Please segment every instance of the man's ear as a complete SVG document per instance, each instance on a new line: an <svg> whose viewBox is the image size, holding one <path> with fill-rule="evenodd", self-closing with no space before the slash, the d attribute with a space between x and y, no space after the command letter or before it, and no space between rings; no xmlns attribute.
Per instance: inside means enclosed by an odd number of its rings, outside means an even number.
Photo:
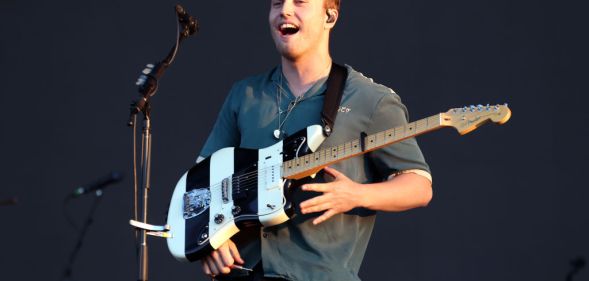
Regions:
<svg viewBox="0 0 589 281"><path fill-rule="evenodd" d="M326 12L326 16L325 27L330 29L334 27L337 21L339 14L340 13L336 10L338 9L327 9Z"/></svg>

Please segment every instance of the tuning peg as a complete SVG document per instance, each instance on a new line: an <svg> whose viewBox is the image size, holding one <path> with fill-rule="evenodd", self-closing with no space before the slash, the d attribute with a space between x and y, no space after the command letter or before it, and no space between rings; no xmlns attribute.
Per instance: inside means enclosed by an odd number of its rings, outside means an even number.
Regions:
<svg viewBox="0 0 589 281"><path fill-rule="evenodd" d="M483 107L480 103L479 105L478 103L477 108L479 112L483 110Z"/></svg>
<svg viewBox="0 0 589 281"><path fill-rule="evenodd" d="M466 106L462 108L462 111L463 113L467 111L468 110L468 106L467 108Z"/></svg>
<svg viewBox="0 0 589 281"><path fill-rule="evenodd" d="M476 110L476 107L473 105L470 106L470 111L473 112Z"/></svg>

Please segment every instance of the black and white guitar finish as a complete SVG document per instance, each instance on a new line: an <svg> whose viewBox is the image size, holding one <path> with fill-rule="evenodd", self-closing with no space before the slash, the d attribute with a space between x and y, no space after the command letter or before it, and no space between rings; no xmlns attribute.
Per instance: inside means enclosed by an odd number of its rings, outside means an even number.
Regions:
<svg viewBox="0 0 589 281"><path fill-rule="evenodd" d="M294 210L289 202L290 192L288 179L296 180L315 174L326 166L387 146L418 135L445 127L454 127L461 134L469 133L487 122L504 123L510 119L511 112L507 105L484 106L480 105L454 109L390 129L369 135L361 133L359 138L342 144L317 150L325 138L320 125L313 125L271 146L261 149L224 148L192 167L179 181L172 196L167 221L170 233L166 233L169 249L174 257L181 261L196 261L220 246L239 231L251 227L266 227L276 225L287 221Z"/></svg>
<svg viewBox="0 0 589 281"><path fill-rule="evenodd" d="M313 125L269 147L257 150L230 147L221 149L197 164L184 174L175 187L170 204L167 223L174 235L167 239L169 250L175 258L181 261L195 261L222 245L225 241L246 227L266 227L276 225L287 221L292 213L292 207L288 201L289 193L287 180L282 177L283 162L315 151L325 139L320 125Z"/></svg>

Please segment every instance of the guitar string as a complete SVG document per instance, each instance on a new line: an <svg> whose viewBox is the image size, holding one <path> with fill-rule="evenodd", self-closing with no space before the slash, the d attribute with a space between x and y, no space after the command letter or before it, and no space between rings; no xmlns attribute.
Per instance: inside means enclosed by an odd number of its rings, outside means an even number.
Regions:
<svg viewBox="0 0 589 281"><path fill-rule="evenodd" d="M243 187L243 192L247 192L252 187L258 187L253 183L258 180L257 174L260 172L264 172L270 169L274 169L281 164L266 167L260 170L256 170L231 178L232 182L232 187L237 183L237 188L232 188L231 194L234 196L239 195L242 191ZM317 155L312 157L312 155L319 154L319 157L323 156L323 160L318 162L324 162L326 156L333 156L333 159L337 159L341 157L339 157L340 151L345 155L347 150L346 146L348 143L351 147L347 148L351 150L354 142L360 140L356 139L343 145L326 148L313 153L309 154L283 162L282 164L286 163L291 162L298 159L302 159L306 156L310 159L304 164L309 164L310 160L312 163L314 157L317 162L318 160ZM219 188L224 183L220 182L209 187L209 190ZM386 130L373 135L375 136L375 139L378 134L383 133L386 139ZM343 151L340 150L339 149L340 146L343 147ZM333 150L336 154L329 154ZM242 181L243 177L246 179ZM368 139L368 135L367 137L364 139Z"/></svg>
<svg viewBox="0 0 589 281"><path fill-rule="evenodd" d="M239 181L240 186L241 185L245 187L249 187L251 182L258 179L256 173L257 175L258 171L253 171L233 178L232 180L232 184L235 184L236 181ZM213 185L209 186L209 189L217 188L221 187L223 183L221 182L220 182ZM265 168L261 170L262 172L272 168L274 168L280 165L274 165ZM244 181L240 181L243 178L247 176L252 176L252 178L250 179L245 179Z"/></svg>
<svg viewBox="0 0 589 281"><path fill-rule="evenodd" d="M361 143L360 139L355 139L340 145L333 146L326 148L320 150L300 157L285 161L281 164L292 162L298 159L304 159L304 157L308 157L310 161L306 161L305 165L315 161L324 162L329 155L329 160L338 159L340 158L340 154L343 154L343 156L352 151ZM400 134L396 134L393 131L391 136L387 136L386 130L365 137L365 142L369 142L367 140L372 137L376 139L378 135L383 134L384 139L390 138L384 143L386 144L391 142L391 140L394 141L399 140L398 135ZM239 176L239 177L251 175L257 172L257 170ZM343 151L338 148L343 146ZM276 165L272 166L267 167L272 168L276 166ZM332 154L333 150L336 153ZM319 156L319 159L316 157Z"/></svg>
<svg viewBox="0 0 589 281"><path fill-rule="evenodd" d="M258 180L257 176L258 172L263 172L269 169L274 168L280 165L272 165L274 166L269 166L258 171L258 170L243 174L236 177L232 179L232 184L238 184L238 188L232 188L232 195L238 195L242 192L241 190L243 186L243 191L248 191L251 187L255 187L254 182ZM327 152L333 149L336 149L336 146L331 148L325 149L318 151L319 153L325 151L324 157L329 153ZM218 188L223 183L219 183L210 187L210 189L214 188ZM334 157L334 159L339 159L337 150L335 154L329 155ZM242 178L251 176L251 178L241 181ZM343 146L344 148L343 154L345 155L347 150L345 146ZM303 157L299 157L288 161L291 161L296 159L300 159ZM306 155L306 156L315 154L314 153ZM304 161L308 164L309 164L309 161ZM350 144L354 142L350 142Z"/></svg>
<svg viewBox="0 0 589 281"><path fill-rule="evenodd" d="M324 159L328 156L333 156L333 159L338 159L340 152L346 156L346 150L352 149L354 142L359 142L359 139L355 139L342 145L326 148L310 154L308 154L302 157L296 158L284 162L281 164L292 162L297 159L304 159L305 156L309 156L311 161L307 161L303 164L308 164L315 158L315 161L318 161L317 157L310 157L312 155L319 154L320 157ZM250 180L257 180L257 176L258 172L264 172L269 169L273 169L280 165L273 165L267 167L260 170L256 170L251 172L245 173L236 177L232 178L232 184L236 181L240 181L242 178L251 176L254 177ZM210 186L209 188L216 188L220 187L224 183L220 182ZM238 182L241 184L248 183L249 178L242 182ZM386 132L386 130L375 134L375 135ZM340 146L344 148L343 151L339 150ZM335 149L335 154L329 153ZM322 160L318 162L325 162ZM365 138L368 139L369 135ZM349 143L349 148L347 147Z"/></svg>
<svg viewBox="0 0 589 281"><path fill-rule="evenodd" d="M258 179L259 178L255 175L259 172L258 171L256 171L252 172L248 173L248 174L253 177L243 180L239 180L244 177L243 175L236 177L232 180L232 184L235 186L236 182L238 187L236 188L232 188L232 195L237 195L243 191L247 191L252 187L256 187L258 186L254 184ZM219 183L211 186L209 189L214 189L219 188L222 184L223 183ZM275 167L279 165L273 165L275 166L270 166L261 170L262 171L263 171L270 169Z"/></svg>
<svg viewBox="0 0 589 281"><path fill-rule="evenodd" d="M232 184L238 183L240 185L246 187L251 187L251 185L247 185L254 181L258 180L257 174L260 172L264 172L270 169L274 169L276 167L281 165L272 165L274 166L269 166L260 170L258 170L246 173L233 178L232 179ZM220 182L209 187L210 189L217 188L218 188L224 184ZM247 177L252 177L248 179Z"/></svg>
<svg viewBox="0 0 589 281"><path fill-rule="evenodd" d="M273 165L264 168L260 170L256 170L251 172L245 173L238 176L232 178L232 181L238 180L238 181L242 179L243 178L251 176L253 177L260 172L264 172L268 170L269 169L273 169L278 166L281 166L279 165ZM210 186L209 188L216 188L222 186L223 183L221 182L215 184ZM289 161L285 161L284 163L286 163L293 160L287 160ZM257 177L253 178L256 179L257 179Z"/></svg>
<svg viewBox="0 0 589 281"><path fill-rule="evenodd" d="M295 160L299 159L305 162L304 164L309 164L313 162L325 162L326 155L327 156L331 156L335 159L341 158L339 154L347 155L346 154L349 150L353 149L353 143L357 141L357 139L341 145L344 148L343 151L338 149L338 146L335 146L323 149L316 152L312 153L296 158L291 159L286 161L281 164L283 164L291 162L296 163ZM268 169L275 167L279 165L272 165L274 166L269 166L261 170L256 170L251 172L245 173L233 179L239 179L243 177L252 175L260 171L264 171ZM337 149L336 154L331 154L331 150ZM308 156L309 161L305 161L304 158ZM329 157L329 161L333 159ZM314 158L310 156L315 155Z"/></svg>
<svg viewBox="0 0 589 281"><path fill-rule="evenodd" d="M252 187L257 187L257 184L254 184L258 181L258 177L254 177L246 179L242 181L239 181L239 177L236 177L232 182L234 185L234 187L237 183L237 188L232 188L232 195L238 195L242 192L242 188L244 192L248 191ZM216 184L215 186L211 187L212 188L216 188L220 185ZM257 172L253 172L250 174L254 174Z"/></svg>
<svg viewBox="0 0 589 281"><path fill-rule="evenodd" d="M281 164L292 162L298 159L304 159L304 157L308 156L310 161L305 161L304 165L313 162L313 158L319 162L324 162L326 156L334 156L334 160L338 158L340 153L346 155L346 151L350 149L354 146L353 143L360 140L356 139L341 145L344 149L342 151L338 149L339 146L335 146L323 149L316 152L305 155L301 157L291 159L284 162ZM261 171L265 171L269 169L274 168L280 165L272 165L274 166L269 166L260 170L256 170L251 172L245 173L233 178L238 180L244 177L252 176ZM221 186L222 182L217 183L217 184L210 186L211 188ZM331 151L337 149L335 155L330 153ZM316 155L320 157L317 159ZM315 155L315 157L310 156ZM321 158L324 160L319 160Z"/></svg>
<svg viewBox="0 0 589 281"><path fill-rule="evenodd" d="M257 176L258 172L264 172L269 169L273 169L280 165L273 165L264 168L260 170L256 170L251 172L245 173L236 177L232 178L232 184L239 180L239 184L243 185L251 183L251 181L259 179ZM335 148L330 148L326 149L323 149L315 153L319 153L325 152L323 156L324 159L326 155L333 156L328 154L327 152ZM220 182L209 187L210 189L215 188L219 188L224 183ZM244 177L249 177L253 177L250 179L245 179L245 181L241 181ZM297 159L296 157L295 159L290 160L283 162L286 163ZM342 151L345 156L346 149L344 145L344 151ZM334 160L340 157L334 155ZM310 161L305 161L308 165ZM299 157L298 159L303 159L303 157ZM309 157L310 159L315 158L313 157ZM314 153L307 155L313 155ZM318 162L324 162L323 160ZM245 186L250 188L251 186ZM317 158L314 159L317 161Z"/></svg>

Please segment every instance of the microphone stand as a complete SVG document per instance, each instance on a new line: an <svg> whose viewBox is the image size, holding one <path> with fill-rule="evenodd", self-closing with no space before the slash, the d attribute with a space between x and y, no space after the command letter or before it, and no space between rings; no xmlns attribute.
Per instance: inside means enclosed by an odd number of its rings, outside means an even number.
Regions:
<svg viewBox="0 0 589 281"><path fill-rule="evenodd" d="M130 224L135 227L135 233L137 241L138 258L139 266L138 281L148 281L148 245L147 235L166 237L165 232L170 228L150 225L147 223L148 217L148 194L150 187L151 159L151 145L152 141L151 128L151 103L150 98L157 92L158 86L158 79L162 77L165 71L171 64L174 60L179 48L180 43L198 30L198 25L196 20L189 15L187 13L182 6L176 5L176 11L178 19L176 44L172 48L164 60L155 64L147 64L136 84L140 94L140 99L131 104L131 112L128 125L133 127L133 132L135 133L135 126L136 116L139 112L143 113L144 118L143 123L141 157L141 173L139 182L142 189L137 189L136 162L135 155L136 149L134 145L134 185L135 189L134 196L134 219L130 221ZM138 215L139 205L142 211ZM142 202L138 202L138 198L142 198Z"/></svg>
<svg viewBox="0 0 589 281"><path fill-rule="evenodd" d="M98 206L101 201L102 195L102 190L98 189L95 193L96 195L95 199L87 216L84 224L82 228L79 233L78 239L74 248L70 255L68 263L63 273L62 280L69 280L71 277L73 268L73 264L78 254L82 247L84 239L89 228L93 221L94 214Z"/></svg>

